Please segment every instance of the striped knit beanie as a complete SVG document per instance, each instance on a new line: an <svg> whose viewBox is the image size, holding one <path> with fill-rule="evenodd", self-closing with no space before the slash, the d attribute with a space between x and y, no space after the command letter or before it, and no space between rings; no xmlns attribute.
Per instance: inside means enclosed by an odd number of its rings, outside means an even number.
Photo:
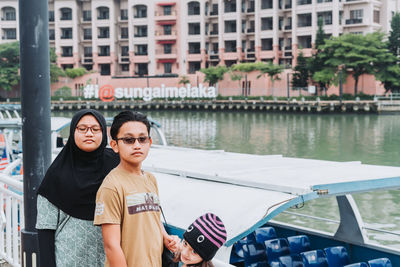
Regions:
<svg viewBox="0 0 400 267"><path fill-rule="evenodd" d="M210 213L206 213L195 220L187 229L183 234L183 238L188 242L195 252L199 254L201 258L205 261L210 261L215 255L218 249L225 243L227 236L224 224L219 217L214 214Z"/></svg>

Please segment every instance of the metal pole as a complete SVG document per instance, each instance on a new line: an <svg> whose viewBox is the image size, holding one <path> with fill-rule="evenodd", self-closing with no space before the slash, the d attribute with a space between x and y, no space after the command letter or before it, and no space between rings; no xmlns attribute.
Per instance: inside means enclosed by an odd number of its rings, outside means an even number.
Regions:
<svg viewBox="0 0 400 267"><path fill-rule="evenodd" d="M21 232L21 252L22 266L39 266L37 233L35 228L37 212L36 205L36 193L39 186L51 161L51 150L50 105L50 82L49 59L48 13L48 2L43 0L19 0L20 55L21 89L22 133L23 146L24 190L24 207L25 227Z"/></svg>
<svg viewBox="0 0 400 267"><path fill-rule="evenodd" d="M290 96L290 82L289 77L290 73L288 71L287 76L287 97L289 100Z"/></svg>
<svg viewBox="0 0 400 267"><path fill-rule="evenodd" d="M343 90L343 69L341 69L339 73L339 87L340 101L340 105L342 104Z"/></svg>

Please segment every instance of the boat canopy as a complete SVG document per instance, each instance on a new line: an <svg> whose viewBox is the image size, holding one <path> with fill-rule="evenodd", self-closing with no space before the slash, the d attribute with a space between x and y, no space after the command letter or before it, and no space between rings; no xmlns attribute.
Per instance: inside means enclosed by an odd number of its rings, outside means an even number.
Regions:
<svg viewBox="0 0 400 267"><path fill-rule="evenodd" d="M227 229L228 239L226 246L231 245L267 222L280 213L292 206L300 204L313 199L330 196L339 196L359 192L400 187L400 167L379 166L362 164L358 162L338 162L308 159L289 158L278 155L254 155L217 151L182 148L167 146L152 146L148 157L143 164L143 168L154 173L158 181L161 201L168 224L184 229L199 216L207 212L212 212L218 215L224 222Z"/></svg>

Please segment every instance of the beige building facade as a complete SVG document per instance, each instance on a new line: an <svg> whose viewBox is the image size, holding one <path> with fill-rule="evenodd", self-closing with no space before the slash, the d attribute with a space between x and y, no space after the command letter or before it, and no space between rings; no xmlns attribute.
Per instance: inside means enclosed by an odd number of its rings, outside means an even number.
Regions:
<svg viewBox="0 0 400 267"><path fill-rule="evenodd" d="M390 22L394 13L399 10L400 0L224 0L174 0L168 1L150 0L146 1L130 0L49 0L49 36L50 46L55 48L59 66L64 68L81 67L96 71L105 76L120 77L168 75L192 75L201 68L219 64L230 65L240 62L269 61L289 65L294 65L300 48L307 57L311 54L317 30L317 22L320 17L324 22L324 30L327 35L336 36L345 33L366 33L380 30L386 33L390 32ZM19 40L18 17L18 0L1 0L0 43Z"/></svg>

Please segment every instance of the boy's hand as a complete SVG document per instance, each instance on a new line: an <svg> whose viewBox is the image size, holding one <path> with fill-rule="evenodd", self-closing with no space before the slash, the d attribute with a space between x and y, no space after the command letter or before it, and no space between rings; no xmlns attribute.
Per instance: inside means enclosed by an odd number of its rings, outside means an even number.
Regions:
<svg viewBox="0 0 400 267"><path fill-rule="evenodd" d="M178 236L174 235L166 235L163 241L166 248L173 252L177 252L179 247L180 242L180 238Z"/></svg>

